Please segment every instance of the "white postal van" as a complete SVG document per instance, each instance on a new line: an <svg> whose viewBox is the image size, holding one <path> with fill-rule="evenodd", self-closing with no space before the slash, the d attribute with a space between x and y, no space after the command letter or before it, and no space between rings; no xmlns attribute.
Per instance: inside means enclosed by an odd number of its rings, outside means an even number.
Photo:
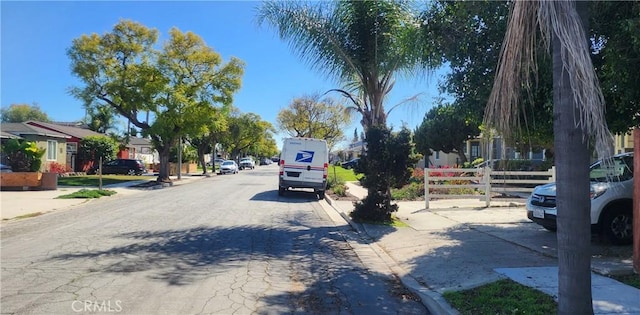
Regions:
<svg viewBox="0 0 640 315"><path fill-rule="evenodd" d="M327 182L328 166L328 148L325 140L310 138L295 137L284 139L279 164L279 187L278 194L282 196L288 188L311 188L322 200L325 196L325 191Z"/></svg>

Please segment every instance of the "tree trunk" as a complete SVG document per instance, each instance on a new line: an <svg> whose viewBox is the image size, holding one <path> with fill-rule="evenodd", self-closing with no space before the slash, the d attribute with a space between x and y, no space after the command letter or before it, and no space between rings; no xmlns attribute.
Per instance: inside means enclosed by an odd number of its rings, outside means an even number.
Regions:
<svg viewBox="0 0 640 315"><path fill-rule="evenodd" d="M558 262L559 270L558 274L559 296L558 314L593 314L591 283L590 254L590 227L589 166L590 158L587 140L586 126L575 126L579 119L579 105L574 102L569 78L576 74L567 72L563 65L561 57L561 44L558 38L554 33L553 44L553 65L554 133L555 161L557 173L557 222ZM577 2L576 6L583 22L586 21L586 2Z"/></svg>
<svg viewBox="0 0 640 315"><path fill-rule="evenodd" d="M171 182L170 175L169 177L170 171L169 157L170 151L170 145L165 145L158 148L159 157L160 161L159 174L157 180L159 182Z"/></svg>
<svg viewBox="0 0 640 315"><path fill-rule="evenodd" d="M634 159L633 163L634 167L634 179L633 185L634 189L633 202L633 265L635 273L640 274L640 128L636 127L633 132L634 142Z"/></svg>

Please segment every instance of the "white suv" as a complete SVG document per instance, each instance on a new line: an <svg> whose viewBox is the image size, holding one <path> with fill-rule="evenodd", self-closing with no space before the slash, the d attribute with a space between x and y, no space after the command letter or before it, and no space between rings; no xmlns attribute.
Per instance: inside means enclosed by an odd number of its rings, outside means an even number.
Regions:
<svg viewBox="0 0 640 315"><path fill-rule="evenodd" d="M591 210L590 214L592 230L602 233L614 244L628 244L632 242L633 221L632 217L633 211L633 152L613 156L612 164L598 161L590 166L590 183ZM555 231L557 227L556 222L557 211L556 204L556 187L555 182L536 187L526 202L527 218L551 231Z"/></svg>
<svg viewBox="0 0 640 315"><path fill-rule="evenodd" d="M248 157L244 157L246 158L241 158L239 162L239 166L241 170L244 169L254 169L255 167L255 163L252 158Z"/></svg>

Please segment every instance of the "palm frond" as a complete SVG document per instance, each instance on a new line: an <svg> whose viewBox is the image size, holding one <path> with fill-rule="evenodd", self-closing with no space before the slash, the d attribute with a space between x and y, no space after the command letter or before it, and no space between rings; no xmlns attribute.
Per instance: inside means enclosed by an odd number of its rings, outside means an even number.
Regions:
<svg viewBox="0 0 640 315"><path fill-rule="evenodd" d="M575 117L576 126L585 130L586 134L595 138L597 152L599 156L611 156L612 136L607 127L604 114L604 98L589 55L590 54L587 38L573 2L567 1L514 1L494 83L485 111L484 123L489 128L494 128L505 134L520 127L518 118L521 111L522 89L527 93L531 92L532 84L531 79L537 75L536 58L536 31L539 26L546 46L549 48L552 36L557 36L561 45L562 65L568 73L575 103L579 108L579 117Z"/></svg>
<svg viewBox="0 0 640 315"><path fill-rule="evenodd" d="M539 25L548 44L552 36L556 36L561 44L561 53L563 66L569 74L569 78L574 101L579 107L579 117L575 117L575 126L585 130L589 136L595 137L596 151L600 157L607 157L613 154L613 137L607 126L604 112L605 102L601 88L591 60L587 37L573 2L563 1L541 1L538 20L546 22Z"/></svg>

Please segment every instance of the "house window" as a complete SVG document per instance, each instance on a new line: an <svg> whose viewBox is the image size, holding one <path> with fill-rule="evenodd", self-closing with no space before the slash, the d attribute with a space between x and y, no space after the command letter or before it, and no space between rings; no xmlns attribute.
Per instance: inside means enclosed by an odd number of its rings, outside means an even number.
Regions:
<svg viewBox="0 0 640 315"><path fill-rule="evenodd" d="M49 140L47 142L47 160L53 160L53 161L57 160L57 141Z"/></svg>
<svg viewBox="0 0 640 315"><path fill-rule="evenodd" d="M435 159L438 160L440 159L440 154L439 153L441 152L437 151L435 153Z"/></svg>

